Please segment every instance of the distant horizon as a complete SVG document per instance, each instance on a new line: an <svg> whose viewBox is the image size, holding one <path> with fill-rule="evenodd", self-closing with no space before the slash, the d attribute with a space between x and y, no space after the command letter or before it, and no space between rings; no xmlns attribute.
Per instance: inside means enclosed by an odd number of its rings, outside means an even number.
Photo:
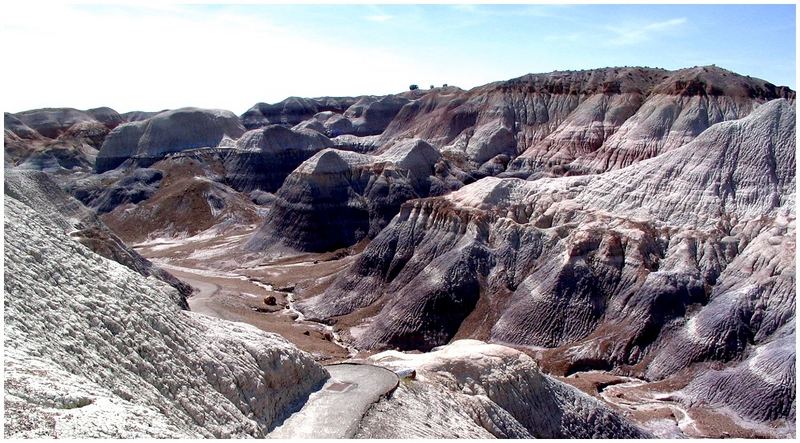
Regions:
<svg viewBox="0 0 800 443"><path fill-rule="evenodd" d="M537 75L548 74L558 72L573 72L590 71L606 69L632 68L662 69L671 72L698 67L706 67L715 66L722 69L727 70L746 77L747 76L771 83L777 87L788 87L795 91L793 87L772 82L768 79L757 77L744 73L732 71L723 66L710 64L708 65L702 65L688 66L676 69L670 69L653 66L610 66L580 69L557 69L552 71L542 72L530 72L505 79L500 79L482 84L466 88L453 84L447 84L448 87L455 87L467 91L485 86L492 83L506 81L522 77L528 75ZM183 106L157 109L140 109L126 110L122 111L111 106L103 105L85 108L77 108L73 106L48 106L41 108L32 108L13 111L5 111L3 112L17 113L45 109L62 109L66 108L84 111L101 108L110 108L120 114L124 114L138 112L162 112L184 108L202 108L204 107L188 104ZM343 96L345 95L300 96L287 96L282 99L270 102L262 101L254 101L251 106L239 112L233 109L219 108L203 108L230 111L237 115L242 115L254 106L260 103L264 103L271 105L282 102L291 98L314 99L329 97L333 98L348 97L375 96L399 94L410 90L407 87L406 89L386 94L362 94ZM418 84L420 90L428 90L430 85L424 87ZM436 88L442 87L444 85L432 85Z"/></svg>
<svg viewBox="0 0 800 443"><path fill-rule="evenodd" d="M5 4L1 32L5 42L14 42L3 77L5 113L59 106L81 109L109 107L121 113L193 107L223 109L241 114L257 103L276 103L290 97L385 95L401 93L414 83L422 89L447 83L465 90L530 74L634 66L673 70L712 65L796 90L795 5L372 5L109 5L50 5Z"/></svg>

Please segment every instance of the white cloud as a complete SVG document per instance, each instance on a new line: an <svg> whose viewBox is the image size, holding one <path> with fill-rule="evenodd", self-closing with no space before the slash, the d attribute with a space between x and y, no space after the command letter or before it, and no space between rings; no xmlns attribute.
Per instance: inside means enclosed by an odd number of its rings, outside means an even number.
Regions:
<svg viewBox="0 0 800 443"><path fill-rule="evenodd" d="M628 25L608 26L604 28L614 35L607 41L612 45L626 45L635 44L649 40L655 35L681 26L687 23L687 19L682 17L658 22L653 22L640 25Z"/></svg>

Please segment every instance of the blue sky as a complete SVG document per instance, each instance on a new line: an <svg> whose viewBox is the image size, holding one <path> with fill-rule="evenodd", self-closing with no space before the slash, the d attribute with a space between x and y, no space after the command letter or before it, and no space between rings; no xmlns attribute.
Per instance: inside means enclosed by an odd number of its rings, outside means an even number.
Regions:
<svg viewBox="0 0 800 443"><path fill-rule="evenodd" d="M650 66L670 69L711 64L795 88L795 5L516 5L502 6L464 5L329 5L319 6L245 5L152 5L144 6L60 5L45 9L21 6L1 19L4 42L14 42L6 60L17 60L4 75L5 112L44 106L69 106L81 108L108 105L120 111L149 110L187 106L224 108L240 113L258 101L274 102L290 96L381 94L403 91L411 82L424 87L446 83L468 88L533 72L613 66Z"/></svg>

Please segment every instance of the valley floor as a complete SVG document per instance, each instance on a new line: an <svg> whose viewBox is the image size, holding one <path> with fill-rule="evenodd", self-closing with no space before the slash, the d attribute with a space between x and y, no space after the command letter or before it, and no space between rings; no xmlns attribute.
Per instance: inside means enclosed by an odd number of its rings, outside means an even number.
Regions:
<svg viewBox="0 0 800 443"><path fill-rule="evenodd" d="M235 265L226 252L235 248L247 236L239 234L222 238L193 237L185 241L155 241L134 245L134 249L161 267L195 288L195 293L188 299L190 310L228 320L247 323L269 332L278 333L322 362L333 362L348 358L349 352L345 344L337 344L337 334L331 327L320 323L306 320L292 307L293 287L299 281L304 282L322 280L348 264L350 260L339 260L340 263L313 266L313 261L299 261L242 267ZM206 251L202 255L195 251ZM270 304L265 303L269 297Z"/></svg>
<svg viewBox="0 0 800 443"><path fill-rule="evenodd" d="M342 335L349 336L348 326L354 319L347 318L333 326L307 320L294 306L295 288L302 288L304 294L314 295L324 290L339 271L350 265L358 256L359 249L335 253L297 255L268 262L241 261L241 246L253 230L248 228L221 236L202 234L183 240L167 239L150 241L132 246L142 255L195 288L195 293L187 300L192 311L228 320L247 323L269 332L278 333L323 364L333 364L348 361L363 361L375 352L355 350ZM725 437L763 438L776 437L775 430L756 423L747 423L732 417L728 411L717 411L701 407L685 407L672 395L691 380L690 374L653 383L604 371L593 370L555 377L602 401L661 438L706 437L716 438ZM320 420L326 417L302 411L289 419L285 433L298 426L304 413ZM543 356L540 351L518 347L541 363ZM314 402L314 407L324 407L323 402Z"/></svg>

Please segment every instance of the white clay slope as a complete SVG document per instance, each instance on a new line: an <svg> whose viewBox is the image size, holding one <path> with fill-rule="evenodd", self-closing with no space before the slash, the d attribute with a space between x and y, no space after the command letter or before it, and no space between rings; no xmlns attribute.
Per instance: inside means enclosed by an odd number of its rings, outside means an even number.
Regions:
<svg viewBox="0 0 800 443"><path fill-rule="evenodd" d="M415 380L404 380L394 397L382 402L366 416L362 426L361 437L411 438L462 438L467 437L496 438L641 438L649 435L601 403L576 389L541 373L534 360L519 351L505 346L490 344L475 340L458 340L427 353L416 354L387 351L369 357L376 363L396 370L413 369L416 374ZM427 426L418 426L423 421Z"/></svg>
<svg viewBox="0 0 800 443"><path fill-rule="evenodd" d="M303 398L327 379L327 372L307 355L276 335L264 333L251 326L223 321L178 309L178 291L152 278L145 278L123 266L103 258L65 236L63 230L12 197L5 196L5 336L5 437L122 437L262 437Z"/></svg>

